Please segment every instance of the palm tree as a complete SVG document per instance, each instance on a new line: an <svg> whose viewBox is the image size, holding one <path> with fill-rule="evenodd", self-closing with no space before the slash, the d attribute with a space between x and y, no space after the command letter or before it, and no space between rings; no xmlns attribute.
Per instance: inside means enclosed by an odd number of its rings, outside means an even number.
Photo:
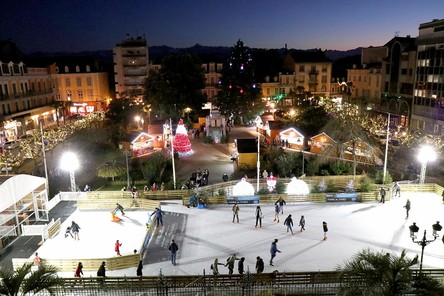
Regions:
<svg viewBox="0 0 444 296"><path fill-rule="evenodd" d="M342 285L338 294L342 296L351 295L357 296L362 295L370 296L374 295L383 296L402 295L406 293L411 293L416 289L417 292L420 288L414 288L417 280L413 278L412 272L411 268L418 263L418 255L411 259L407 258L404 249L399 257L394 254L379 252L375 252L369 249L365 249L357 254L353 259L345 263L343 267L340 267L342 281ZM428 295L441 295L444 287L431 278L426 278L427 280L421 281L421 288L427 290L426 284L430 288L434 288L437 294L426 294Z"/></svg>
<svg viewBox="0 0 444 296"><path fill-rule="evenodd" d="M35 294L41 291L46 291L52 294L55 292L55 287L63 284L63 279L57 276L57 268L43 264L37 271L30 271L34 264L32 263L26 263L14 271L0 271L0 278L2 279L0 282L0 294L12 296L19 295L25 295L29 293Z"/></svg>

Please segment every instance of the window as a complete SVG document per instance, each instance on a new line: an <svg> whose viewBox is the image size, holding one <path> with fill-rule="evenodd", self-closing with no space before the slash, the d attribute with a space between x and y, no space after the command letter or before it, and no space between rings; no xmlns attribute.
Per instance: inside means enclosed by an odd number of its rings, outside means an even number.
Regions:
<svg viewBox="0 0 444 296"><path fill-rule="evenodd" d="M321 78L321 82L324 83L328 82L327 81L327 76L325 75L324 74Z"/></svg>
<svg viewBox="0 0 444 296"><path fill-rule="evenodd" d="M87 82L87 86L92 86L92 78L90 77L88 77L86 78Z"/></svg>
<svg viewBox="0 0 444 296"><path fill-rule="evenodd" d="M77 77L76 79L76 83L78 87L81 87L82 85L81 81L81 77Z"/></svg>
<svg viewBox="0 0 444 296"><path fill-rule="evenodd" d="M66 66L64 68L65 73L69 73L69 68L70 67Z"/></svg>
<svg viewBox="0 0 444 296"><path fill-rule="evenodd" d="M88 65L86 65L86 72L91 72L90 66Z"/></svg>
<svg viewBox="0 0 444 296"><path fill-rule="evenodd" d="M70 101L71 101L72 97L72 92L71 91L67 91L67 100Z"/></svg>
<svg viewBox="0 0 444 296"><path fill-rule="evenodd" d="M304 65L300 65L299 67L299 71L301 72L305 72L305 66Z"/></svg>
<svg viewBox="0 0 444 296"><path fill-rule="evenodd" d="M76 68L76 72L79 73L80 72L80 68L77 64Z"/></svg>
<svg viewBox="0 0 444 296"><path fill-rule="evenodd" d="M71 86L70 83L70 78L65 78L65 85L66 87L70 87Z"/></svg>
<svg viewBox="0 0 444 296"><path fill-rule="evenodd" d="M324 65L322 67L322 72L327 72L327 67L328 66Z"/></svg>
<svg viewBox="0 0 444 296"><path fill-rule="evenodd" d="M78 90L78 98L79 100L83 100L83 91L82 90Z"/></svg>

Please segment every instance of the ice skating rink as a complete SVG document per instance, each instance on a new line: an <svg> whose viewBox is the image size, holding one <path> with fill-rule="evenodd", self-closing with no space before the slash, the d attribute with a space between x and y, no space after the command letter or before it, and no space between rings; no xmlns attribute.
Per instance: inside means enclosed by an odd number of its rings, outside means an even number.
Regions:
<svg viewBox="0 0 444 296"><path fill-rule="evenodd" d="M405 249L409 257L420 255L421 247L411 241L408 227L415 221L419 227L418 240L427 229L427 238L432 239L432 225L438 221L444 223L444 205L440 196L430 193L402 193L402 197L385 203L371 202L366 203L350 202L324 203L303 203L287 204L278 224L273 222L274 208L273 204L261 205L264 216L261 228L255 228L254 214L256 205L240 205L240 223L232 223L231 205L211 206L207 209L188 208L178 203L169 201L162 205L162 210L168 213L164 219L165 226L158 229L148 247L148 252L155 249L163 254L165 259L144 266L143 275L158 275L160 271L166 275L202 274L204 269L209 273L211 264L217 256L222 263L235 252L238 257L246 257L245 266L254 271L256 257L261 256L265 263L265 272L276 270L281 272L333 270L364 248L399 254ZM120 223L112 223L110 212L81 211L77 210L62 226L62 231L57 237L44 243L38 251L42 258L86 258L115 256L114 245L117 238L123 243L121 250L122 254L131 253L135 248L139 250L145 236L145 225L148 215L147 211L128 211ZM423 268L444 268L444 258L442 238L443 230L439 238L425 248ZM64 231L73 219L81 226L80 241L64 237ZM168 259L168 247L172 238L178 242L179 248L176 267L172 265ZM270 257L269 251L271 243L275 238L279 239L278 248L282 252L277 254L273 267L268 264ZM173 232L169 224L172 214L182 215L186 217L184 225L176 225ZM294 225L294 236L287 233L283 221L288 214L292 214ZM110 271L106 275L135 276L136 267L124 270ZM329 230L327 241L323 241L322 221L327 221ZM305 215L306 231L299 232L298 223L301 215ZM411 202L410 218L406 219L404 206L408 197ZM219 266L219 272L227 274L227 267ZM96 272L85 272L85 276L94 276ZM61 273L62 276L72 276L72 273Z"/></svg>

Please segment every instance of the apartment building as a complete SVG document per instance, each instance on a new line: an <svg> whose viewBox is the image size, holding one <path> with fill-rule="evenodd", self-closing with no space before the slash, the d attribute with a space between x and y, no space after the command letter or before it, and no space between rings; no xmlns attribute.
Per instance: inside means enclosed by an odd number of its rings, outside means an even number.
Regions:
<svg viewBox="0 0 444 296"><path fill-rule="evenodd" d="M79 56L80 57L60 57L52 58L48 61L52 62L52 76L55 82L55 90L57 88L56 101L64 102L67 106L67 116L78 114L83 115L97 111L105 111L111 99L108 78L108 73L104 71L102 66L95 58Z"/></svg>
<svg viewBox="0 0 444 296"><path fill-rule="evenodd" d="M204 70L205 80L205 87L202 92L207 98L209 102L213 101L213 98L217 95L218 91L219 82L222 75L223 62L216 59L212 60L207 61L203 60L202 69Z"/></svg>
<svg viewBox="0 0 444 296"><path fill-rule="evenodd" d="M432 135L444 135L444 19L440 19L425 23L419 25L419 34L416 40L417 49L416 62L416 69L414 77L413 101L411 123L411 128L423 131L424 133Z"/></svg>
<svg viewBox="0 0 444 296"><path fill-rule="evenodd" d="M261 83L262 96L262 100L267 102L267 106L273 107L270 102L276 102L282 106L292 106L293 104L292 100L287 98L288 94L296 89L296 81L295 76L293 72L289 73L285 73L279 72L278 75L272 76L273 77L267 76L265 78L265 82ZM270 109L267 111L271 111Z"/></svg>
<svg viewBox="0 0 444 296"><path fill-rule="evenodd" d="M38 127L40 123L47 125L55 122L55 113L54 108L50 106L54 102L55 92L55 85L47 67L28 67L25 57L13 42L8 41L0 41L0 146L7 141L15 140L27 131Z"/></svg>
<svg viewBox="0 0 444 296"><path fill-rule="evenodd" d="M294 76L296 84L296 88L301 87L306 91L309 91L313 96L330 97L331 85L332 61L321 50L313 51L289 50L284 59L284 70L290 72L294 72Z"/></svg>
<svg viewBox="0 0 444 296"><path fill-rule="evenodd" d="M146 40L144 36L132 37L128 35L125 39L113 49L114 72L115 78L115 89L117 98L128 96L134 97L139 100L142 101L145 94L146 84L146 80L148 76L148 72L150 67L149 62L149 52Z"/></svg>

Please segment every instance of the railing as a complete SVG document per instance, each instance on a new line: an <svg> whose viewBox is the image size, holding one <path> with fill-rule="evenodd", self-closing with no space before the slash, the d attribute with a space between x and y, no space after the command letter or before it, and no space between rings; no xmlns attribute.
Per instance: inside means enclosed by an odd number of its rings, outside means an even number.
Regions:
<svg viewBox="0 0 444 296"><path fill-rule="evenodd" d="M106 295L223 295L336 295L342 284L360 279L353 276L348 276L337 271L318 271L320 272L272 273L253 274L248 272L243 275L207 275L183 276L164 276L160 272L159 276L125 277L112 277L100 278L96 277L74 278L64 278L61 286L55 288L54 295L96 295L106 292ZM444 275L444 270L432 269L423 271L423 273L442 282ZM419 276L418 270L413 270L412 282Z"/></svg>

